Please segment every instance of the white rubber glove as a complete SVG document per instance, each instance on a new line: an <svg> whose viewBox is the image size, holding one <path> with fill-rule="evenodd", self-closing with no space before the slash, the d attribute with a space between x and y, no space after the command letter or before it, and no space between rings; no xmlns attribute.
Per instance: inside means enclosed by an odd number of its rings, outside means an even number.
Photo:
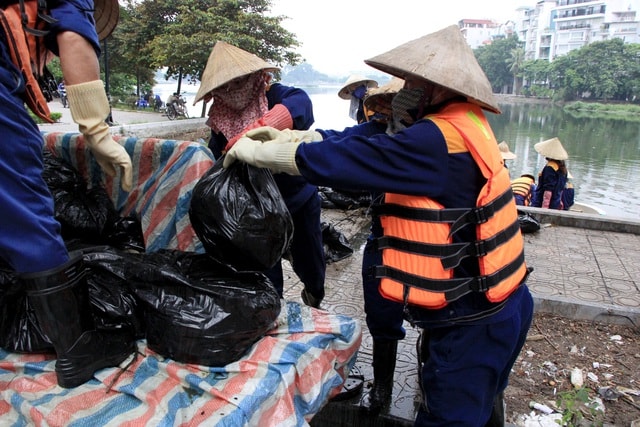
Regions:
<svg viewBox="0 0 640 427"><path fill-rule="evenodd" d="M265 126L248 131L244 136L258 141L274 143L291 142L300 142L304 143L309 142L315 142L324 140L319 132L311 130L302 131L298 130L291 130L289 129L279 130L272 127Z"/></svg>
<svg viewBox="0 0 640 427"><path fill-rule="evenodd" d="M105 120L109 113L109 104L102 80L95 80L90 82L67 86L66 90L70 109L73 119L79 126L79 130L84 136L86 142L103 171L111 176L116 176L118 169L122 171L121 186L124 191L132 191L132 164L131 159L124 147L113 140Z"/></svg>
<svg viewBox="0 0 640 427"><path fill-rule="evenodd" d="M295 156L297 148L300 142L287 142L275 143L271 142L265 143L246 137L241 137L224 156L223 167L226 168L233 164L236 160L241 161L260 168L268 168L274 173L286 173L290 175L301 175L295 162Z"/></svg>

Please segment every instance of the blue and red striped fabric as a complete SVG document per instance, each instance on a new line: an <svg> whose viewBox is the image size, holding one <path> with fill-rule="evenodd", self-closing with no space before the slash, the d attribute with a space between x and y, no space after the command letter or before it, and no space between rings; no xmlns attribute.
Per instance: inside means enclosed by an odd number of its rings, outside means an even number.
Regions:
<svg viewBox="0 0 640 427"><path fill-rule="evenodd" d="M133 190L129 193L120 190L120 178L105 175L85 144L83 135L76 133L66 133L52 132L43 134L45 147L57 156L61 157L77 169L91 187L100 185L104 187L121 216L135 215L141 222L147 252L154 252L161 249L173 249L185 251L205 252L191 225L188 213L193 188L204 174L215 162L209 148L197 142L114 136L114 140L123 145L131 157L133 166Z"/></svg>
<svg viewBox="0 0 640 427"><path fill-rule="evenodd" d="M101 369L88 383L73 389L64 389L57 386L52 356L15 354L0 350L0 417L2 425L69 426L230 426L305 426L330 398L340 391L343 382L355 361L362 337L361 326L357 320L304 306L294 302L287 302L272 330L252 347L240 360L223 367L210 367L178 363L154 353L147 348L144 340L138 342L138 356L122 363L120 368Z"/></svg>

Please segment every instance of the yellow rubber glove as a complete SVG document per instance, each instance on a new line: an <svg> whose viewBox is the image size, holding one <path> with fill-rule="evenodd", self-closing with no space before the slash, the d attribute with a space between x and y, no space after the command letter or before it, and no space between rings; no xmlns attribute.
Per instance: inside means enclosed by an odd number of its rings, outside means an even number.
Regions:
<svg viewBox="0 0 640 427"><path fill-rule="evenodd" d="M246 137L241 137L224 156L223 167L226 168L233 164L236 160L241 161L260 168L268 168L274 173L286 173L290 175L301 175L295 162L295 156L297 148L300 142L287 142L275 143L271 142L265 143Z"/></svg>
<svg viewBox="0 0 640 427"><path fill-rule="evenodd" d="M118 170L121 170L121 188L125 191L132 191L132 164L131 159L123 146L114 141L109 131L109 127L104 120L109 114L109 104L102 80L95 80L90 82L67 86L66 90L70 109L73 119L79 126L79 130L83 134L87 144L103 171L111 176L116 176Z"/></svg>
<svg viewBox="0 0 640 427"><path fill-rule="evenodd" d="M289 130L291 129L278 130L272 127L265 126L248 131L244 136L258 141L274 143L291 142L303 142L301 143L323 141L322 135L319 132L311 130L302 131L298 130Z"/></svg>

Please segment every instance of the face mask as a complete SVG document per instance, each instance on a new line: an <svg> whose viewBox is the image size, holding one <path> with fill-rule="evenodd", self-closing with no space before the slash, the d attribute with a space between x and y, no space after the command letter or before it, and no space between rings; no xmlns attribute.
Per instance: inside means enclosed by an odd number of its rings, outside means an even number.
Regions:
<svg viewBox="0 0 640 427"><path fill-rule="evenodd" d="M403 129L412 124L416 120L409 112L409 111L418 109L423 95L423 88L409 89L402 88L392 99L392 114L393 118L390 124L390 129L394 131L394 133Z"/></svg>
<svg viewBox="0 0 640 427"><path fill-rule="evenodd" d="M355 97L351 97L350 105L349 110L349 117L354 120L357 121L357 113L359 109L360 105L360 101L356 98Z"/></svg>

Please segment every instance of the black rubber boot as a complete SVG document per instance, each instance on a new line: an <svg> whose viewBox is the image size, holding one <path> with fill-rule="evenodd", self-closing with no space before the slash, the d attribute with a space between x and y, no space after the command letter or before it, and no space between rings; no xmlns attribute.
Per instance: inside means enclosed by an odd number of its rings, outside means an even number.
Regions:
<svg viewBox="0 0 640 427"><path fill-rule="evenodd" d="M495 397L492 412L490 417L488 421L485 425L485 427L504 427L505 423L505 410L504 395L505 394L501 393Z"/></svg>
<svg viewBox="0 0 640 427"><path fill-rule="evenodd" d="M41 329L51 342L57 355L56 370L58 383L61 387L68 388L76 387L90 380L95 372L103 368L117 366L134 352L134 336L131 330L97 331L92 318L85 271L81 256L78 254L60 267L44 272L24 274L21 277Z"/></svg>
<svg viewBox="0 0 640 427"><path fill-rule="evenodd" d="M374 339L373 344L373 360L372 364L374 377L373 385L371 389L363 402L363 406L367 407L372 412L377 412L390 402L393 388L397 349L397 341L383 341Z"/></svg>

